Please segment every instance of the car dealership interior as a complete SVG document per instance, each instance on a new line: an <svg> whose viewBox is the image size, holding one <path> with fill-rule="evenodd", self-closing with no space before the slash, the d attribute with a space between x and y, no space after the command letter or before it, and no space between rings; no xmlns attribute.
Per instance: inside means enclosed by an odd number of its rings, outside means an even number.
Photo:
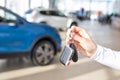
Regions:
<svg viewBox="0 0 120 80"><path fill-rule="evenodd" d="M61 56L63 52L66 45L68 45L66 42L67 34L67 30L73 26L77 26L78 28L82 28L86 30L97 46L99 45L110 49L119 52L120 50L120 42L119 44L120 38L120 0L0 0L0 80L120 80L120 73L119 68L120 70L120 64L118 67L119 69L116 69L101 63L94 60L91 57L89 58L79 52L72 49L71 52L75 52L78 53L78 61L75 63L73 59L74 55L68 59L71 63L67 62L67 67L65 63L61 63ZM113 58L109 58L109 62L110 60L112 66ZM103 55L103 57L110 57L108 53L107 56ZM114 59L118 57L113 55ZM66 50L66 54L65 59L67 55L67 51ZM101 58L104 60L106 58ZM100 54L97 55L100 56ZM85 45L88 46L90 45ZM98 48L96 51L97 52Z"/></svg>

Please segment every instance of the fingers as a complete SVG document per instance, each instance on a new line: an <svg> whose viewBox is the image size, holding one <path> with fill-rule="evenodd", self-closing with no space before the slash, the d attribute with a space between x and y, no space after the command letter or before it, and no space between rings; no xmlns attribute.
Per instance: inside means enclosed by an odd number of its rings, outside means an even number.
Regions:
<svg viewBox="0 0 120 80"><path fill-rule="evenodd" d="M67 37L66 40L66 44L69 44L73 42L73 40L71 38Z"/></svg>
<svg viewBox="0 0 120 80"><path fill-rule="evenodd" d="M67 34L66 43L68 44L73 42L74 40L80 43L86 42L84 41L91 38L90 37L88 33L83 29L75 26L72 26L71 29L68 29Z"/></svg>
<svg viewBox="0 0 120 80"><path fill-rule="evenodd" d="M66 36L67 34L66 43L67 44L71 43L75 40L79 42L79 41L81 38L79 32L80 32L80 28L76 27L77 26L72 26L72 28L67 30L67 32Z"/></svg>
<svg viewBox="0 0 120 80"><path fill-rule="evenodd" d="M82 31L86 31L84 29L76 26L72 26L71 29L72 32L78 33Z"/></svg>
<svg viewBox="0 0 120 80"><path fill-rule="evenodd" d="M74 43L74 44L78 51L86 56L90 57L91 53L94 53L95 52L97 48L96 49L96 45L89 34L88 35L87 31L79 27L73 26L72 25L71 29L68 29L67 34L66 42L67 44Z"/></svg>
<svg viewBox="0 0 120 80"><path fill-rule="evenodd" d="M66 44L70 44L72 42L72 38L70 37L71 31L71 29L68 29L66 35L67 35L66 40Z"/></svg>
<svg viewBox="0 0 120 80"><path fill-rule="evenodd" d="M71 32L74 33L72 32L79 34L81 36L86 37L84 38L89 38L89 36L86 30L82 28L74 26L71 27Z"/></svg>
<svg viewBox="0 0 120 80"><path fill-rule="evenodd" d="M80 35L73 32L72 34L71 32L71 38L76 41L79 42L82 38Z"/></svg>
<svg viewBox="0 0 120 80"><path fill-rule="evenodd" d="M76 33L80 31L80 28L76 26L72 26L71 28L72 32L76 32Z"/></svg>
<svg viewBox="0 0 120 80"><path fill-rule="evenodd" d="M71 33L71 29L68 29L66 34L67 36L68 37L69 37Z"/></svg>
<svg viewBox="0 0 120 80"><path fill-rule="evenodd" d="M67 30L67 36L71 36L71 33L80 33L81 29L79 27L73 26L71 28Z"/></svg>
<svg viewBox="0 0 120 80"><path fill-rule="evenodd" d="M78 51L83 54L86 55L84 54L85 52L84 48L80 45L79 44L81 43L79 43L75 41L74 40L74 44L77 50Z"/></svg>

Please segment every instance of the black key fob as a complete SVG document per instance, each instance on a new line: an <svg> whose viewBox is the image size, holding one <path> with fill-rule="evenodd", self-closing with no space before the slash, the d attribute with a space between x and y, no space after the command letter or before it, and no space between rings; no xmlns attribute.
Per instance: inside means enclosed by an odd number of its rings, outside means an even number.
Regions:
<svg viewBox="0 0 120 80"><path fill-rule="evenodd" d="M73 62L77 62L78 60L78 54L75 46L72 42L70 45L70 46L74 51L72 58Z"/></svg>
<svg viewBox="0 0 120 80"><path fill-rule="evenodd" d="M78 55L75 47L73 43L69 44L71 45L66 45L64 48L62 53L60 57L60 61L63 65L68 66L69 65L71 60L74 62L77 62L78 60Z"/></svg>

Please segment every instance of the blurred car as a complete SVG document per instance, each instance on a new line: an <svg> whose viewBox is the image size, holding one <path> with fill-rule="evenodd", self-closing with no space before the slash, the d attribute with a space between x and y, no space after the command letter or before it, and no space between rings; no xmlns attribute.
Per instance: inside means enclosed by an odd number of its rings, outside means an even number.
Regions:
<svg viewBox="0 0 120 80"><path fill-rule="evenodd" d="M39 7L31 10L29 10L25 13L25 17L28 21L38 23L45 23L53 26L58 29L60 28L64 28L63 29L67 27L71 27L72 25L76 25L77 27L77 20L76 19L71 17L71 15L67 16L63 13L57 10L51 9L47 9L39 8Z"/></svg>
<svg viewBox="0 0 120 80"><path fill-rule="evenodd" d="M61 50L61 40L60 36L55 28L52 27L48 25L44 24L39 24L31 23L27 21L23 18L9 10L3 7L0 7L0 58L4 58L13 57L29 55L30 56L33 63L37 65L46 65L50 63L54 58L57 53L57 52Z"/></svg>
<svg viewBox="0 0 120 80"><path fill-rule="evenodd" d="M114 14L111 19L111 25L115 28L120 29L120 14Z"/></svg>
<svg viewBox="0 0 120 80"><path fill-rule="evenodd" d="M111 20L112 14L108 14L104 15L102 14L98 16L98 21L103 24L111 24Z"/></svg>

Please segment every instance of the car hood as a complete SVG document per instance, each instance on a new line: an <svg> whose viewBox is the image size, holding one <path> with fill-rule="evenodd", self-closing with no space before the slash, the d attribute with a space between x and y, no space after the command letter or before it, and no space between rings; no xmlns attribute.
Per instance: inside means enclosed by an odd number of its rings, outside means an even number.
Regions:
<svg viewBox="0 0 120 80"><path fill-rule="evenodd" d="M35 29L37 29L41 31L44 30L51 31L55 32L54 31L58 33L56 29L55 27L54 29L54 27L47 24L39 23L40 24L36 23L28 22L29 23L29 27L31 27Z"/></svg>

